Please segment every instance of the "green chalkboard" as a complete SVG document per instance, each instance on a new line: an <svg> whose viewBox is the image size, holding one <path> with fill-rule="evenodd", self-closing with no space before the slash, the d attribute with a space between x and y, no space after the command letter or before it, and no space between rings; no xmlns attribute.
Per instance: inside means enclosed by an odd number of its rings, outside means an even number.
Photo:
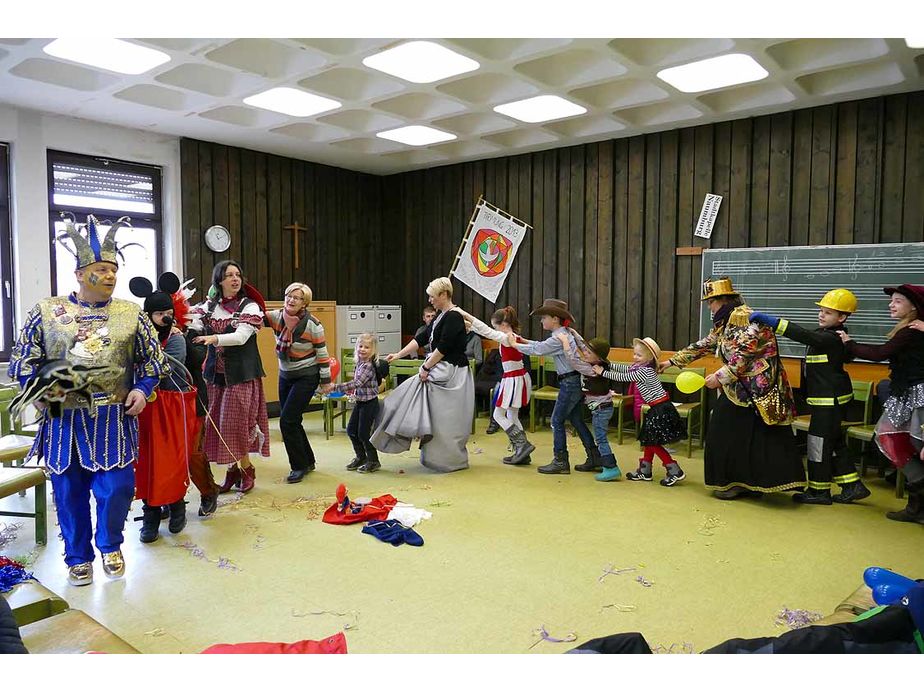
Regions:
<svg viewBox="0 0 924 693"><path fill-rule="evenodd" d="M831 288L848 288L858 297L858 311L848 319L848 328L855 341L881 345L896 322L889 317L888 306L889 297L883 293L882 288L906 283L924 285L924 243L893 244L776 247L755 249L706 249L703 254L703 278L729 276L749 307L788 319L808 328L817 327L817 302ZM804 357L805 346L781 337L779 341L782 356ZM701 337L712 328L709 312L704 303L700 326Z"/></svg>

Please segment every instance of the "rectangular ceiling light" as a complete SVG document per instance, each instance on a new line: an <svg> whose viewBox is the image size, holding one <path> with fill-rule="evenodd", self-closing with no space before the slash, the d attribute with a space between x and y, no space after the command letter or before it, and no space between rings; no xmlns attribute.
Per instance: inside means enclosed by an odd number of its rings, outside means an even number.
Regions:
<svg viewBox="0 0 924 693"><path fill-rule="evenodd" d="M701 92L765 79L769 73L748 54L728 54L662 70L657 73L657 77L685 93Z"/></svg>
<svg viewBox="0 0 924 693"><path fill-rule="evenodd" d="M433 128L415 125L398 128L377 133L377 137L415 146L427 145L456 139L456 135Z"/></svg>
<svg viewBox="0 0 924 693"><path fill-rule="evenodd" d="M905 38L906 45L912 49L919 49L924 48L924 33L917 38Z"/></svg>
<svg viewBox="0 0 924 693"><path fill-rule="evenodd" d="M248 105L297 117L306 117L338 108L342 105L339 101L319 96L297 89L286 87L277 87L248 97L243 100Z"/></svg>
<svg viewBox="0 0 924 693"><path fill-rule="evenodd" d="M362 59L363 64L374 69L403 79L413 83L429 83L478 69L481 65L475 61L438 44L428 41L411 41Z"/></svg>
<svg viewBox="0 0 924 693"><path fill-rule="evenodd" d="M114 38L60 38L54 40L43 48L44 52L55 57L123 74L136 75L146 72L161 64L168 62L171 58L167 53Z"/></svg>
<svg viewBox="0 0 924 693"><path fill-rule="evenodd" d="M535 123L553 120L582 114L587 112L586 108L557 96L551 95L543 95L496 106L493 110L499 113L530 123Z"/></svg>

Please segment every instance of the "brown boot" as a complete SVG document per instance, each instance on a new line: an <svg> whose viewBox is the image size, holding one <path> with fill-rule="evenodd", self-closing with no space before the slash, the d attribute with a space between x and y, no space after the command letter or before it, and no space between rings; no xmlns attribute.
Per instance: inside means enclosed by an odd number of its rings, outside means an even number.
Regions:
<svg viewBox="0 0 924 693"><path fill-rule="evenodd" d="M242 477L241 469L235 464L230 464L227 470L225 480L217 492L221 494L230 492L232 489L241 485Z"/></svg>
<svg viewBox="0 0 924 693"><path fill-rule="evenodd" d="M240 492L243 494L247 493L253 489L255 485L255 467L252 465L241 470L242 478L241 477Z"/></svg>

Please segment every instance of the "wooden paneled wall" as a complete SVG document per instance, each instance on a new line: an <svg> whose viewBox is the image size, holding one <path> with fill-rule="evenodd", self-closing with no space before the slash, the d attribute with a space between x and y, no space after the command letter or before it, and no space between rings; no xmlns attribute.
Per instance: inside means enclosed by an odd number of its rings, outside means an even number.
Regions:
<svg viewBox="0 0 924 693"><path fill-rule="evenodd" d="M521 248L496 306L513 305L524 317L547 296L568 300L583 333L608 336L615 347L629 344L634 336L654 336L665 349L682 347L697 336L701 258L674 255L680 246L732 247L924 241L924 92L913 92L521 155L378 177L191 140L183 140L183 210L187 272L203 278L216 259L202 244L201 231L212 223L223 223L235 233L231 256L242 247L245 271L275 298L292 278L308 281L319 298L348 302L394 302L405 306L405 333L417 327L428 281L449 271L478 195L534 226ZM711 240L694 239L692 231L707 192L724 196ZM295 219L308 226L308 264L298 276L292 269L291 236L281 228ZM458 304L485 318L495 306L459 284ZM524 318L524 332L535 337L540 332L537 320Z"/></svg>
<svg viewBox="0 0 924 693"><path fill-rule="evenodd" d="M185 277L197 277L197 287L208 287L213 266L224 258L240 262L247 278L270 300L282 300L285 287L296 280L310 285L317 299L335 300L339 303L373 301L378 296L378 288L370 278L377 269L381 245L381 178L338 168L185 138L181 142L182 214ZM213 253L204 244L203 231L215 223L228 227L232 236L231 248L224 253ZM300 268L294 268L293 233L282 228L296 222L309 229L299 233Z"/></svg>
<svg viewBox="0 0 924 693"><path fill-rule="evenodd" d="M675 256L676 247L699 245L713 248L923 241L924 229L924 92L915 92L515 156L474 162L386 177L384 193L384 226L400 240L389 249L385 264L403 292L400 302L409 307L406 329L416 323L428 280L448 272L478 195L535 226L519 252L496 306L513 305L523 317L546 297L567 299L584 335L606 335L614 346L628 345L635 336L653 336L665 349L681 347L698 337L700 256ZM692 232L707 192L724 196L711 241L692 237ZM463 286L457 303L485 318L496 307ZM526 318L525 334L539 336L538 320Z"/></svg>

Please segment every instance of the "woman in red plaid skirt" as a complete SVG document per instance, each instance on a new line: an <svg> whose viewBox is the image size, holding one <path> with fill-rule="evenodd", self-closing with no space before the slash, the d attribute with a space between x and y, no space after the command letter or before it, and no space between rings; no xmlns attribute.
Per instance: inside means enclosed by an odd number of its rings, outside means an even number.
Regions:
<svg viewBox="0 0 924 693"><path fill-rule="evenodd" d="M250 453L258 453L265 457L270 455L268 422L265 398L261 379L265 375L256 342L256 333L264 323L265 305L258 291L245 282L240 266L235 261L222 261L214 267L208 300L191 311L197 319L190 327L205 333L192 341L208 346L204 370L209 399L209 410L206 424L205 455L213 463L230 465L219 493L225 493L237 487L243 493L249 492L255 485L255 470L249 458Z"/></svg>

